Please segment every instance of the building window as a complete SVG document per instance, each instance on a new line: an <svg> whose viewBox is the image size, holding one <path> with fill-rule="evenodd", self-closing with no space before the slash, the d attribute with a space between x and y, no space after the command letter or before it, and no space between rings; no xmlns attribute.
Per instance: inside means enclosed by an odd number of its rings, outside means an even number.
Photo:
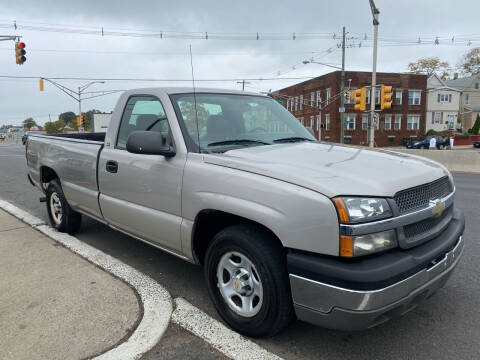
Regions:
<svg viewBox="0 0 480 360"><path fill-rule="evenodd" d="M437 98L437 102L441 103L450 102L451 102L451 94L438 94Z"/></svg>
<svg viewBox="0 0 480 360"><path fill-rule="evenodd" d="M313 131L314 127L314 116L310 116L310 121L309 126Z"/></svg>
<svg viewBox="0 0 480 360"><path fill-rule="evenodd" d="M419 129L420 117L419 115L408 115L407 118L407 130L417 130Z"/></svg>
<svg viewBox="0 0 480 360"><path fill-rule="evenodd" d="M393 143L395 139L395 136L388 136L388 142Z"/></svg>
<svg viewBox="0 0 480 360"><path fill-rule="evenodd" d="M475 89L479 89L479 83L475 83Z"/></svg>
<svg viewBox="0 0 480 360"><path fill-rule="evenodd" d="M316 90L316 107L319 108L321 107L321 93L319 89L317 92Z"/></svg>
<svg viewBox="0 0 480 360"><path fill-rule="evenodd" d="M346 97L346 99L345 103L348 104L354 104L355 102L355 97L354 95L356 88L350 88L350 93L348 97Z"/></svg>
<svg viewBox="0 0 480 360"><path fill-rule="evenodd" d="M346 144L350 144L352 139L352 137L350 136L344 136L344 143Z"/></svg>
<svg viewBox="0 0 480 360"><path fill-rule="evenodd" d="M375 97L375 101L376 105L379 105L380 103L380 88L376 87ZM371 88L368 88L366 92L366 103L369 104L370 104L371 90Z"/></svg>
<svg viewBox="0 0 480 360"><path fill-rule="evenodd" d="M408 93L408 105L420 105L421 97L421 91L419 90L409 90Z"/></svg>
<svg viewBox="0 0 480 360"><path fill-rule="evenodd" d="M442 122L442 113L440 112L434 112L433 115L433 123L436 124L441 124Z"/></svg>
<svg viewBox="0 0 480 360"><path fill-rule="evenodd" d="M290 105L290 99L287 99L286 103L286 107L288 111L290 108L289 109Z"/></svg>
<svg viewBox="0 0 480 360"><path fill-rule="evenodd" d="M300 106L300 110L304 109L303 108L303 95L304 94L300 95L300 102L299 100Z"/></svg>
<svg viewBox="0 0 480 360"><path fill-rule="evenodd" d="M299 110L298 109L298 97L295 97L295 111Z"/></svg>
<svg viewBox="0 0 480 360"><path fill-rule="evenodd" d="M395 103L399 105L403 104L402 103L402 97L403 93L402 89L396 89L395 96Z"/></svg>
<svg viewBox="0 0 480 360"><path fill-rule="evenodd" d="M465 97L465 104L470 104L470 94L466 94Z"/></svg>
<svg viewBox="0 0 480 360"><path fill-rule="evenodd" d="M326 114L325 117L325 130L328 131L330 130L330 114Z"/></svg>
<svg viewBox="0 0 480 360"><path fill-rule="evenodd" d="M385 115L384 125L384 129L387 130L391 130L392 115L390 114L386 114L388 115Z"/></svg>
<svg viewBox="0 0 480 360"><path fill-rule="evenodd" d="M401 130L401 122L402 118L401 115L395 115L394 128L394 130Z"/></svg>
<svg viewBox="0 0 480 360"><path fill-rule="evenodd" d="M313 107L314 105L315 97L315 93L313 92L311 92L310 97L310 106Z"/></svg>
<svg viewBox="0 0 480 360"><path fill-rule="evenodd" d="M368 116L367 114L363 114L362 117L362 130L367 130L368 128Z"/></svg>
<svg viewBox="0 0 480 360"><path fill-rule="evenodd" d="M326 90L326 104L327 106L330 102L331 94L331 89L329 88L327 89Z"/></svg>
<svg viewBox="0 0 480 360"><path fill-rule="evenodd" d="M306 125L304 123L304 117L300 117L299 120L302 125Z"/></svg>
<svg viewBox="0 0 480 360"><path fill-rule="evenodd" d="M321 114L320 114L316 116L316 122L317 120L316 126L316 130L320 132L321 126Z"/></svg>
<svg viewBox="0 0 480 360"><path fill-rule="evenodd" d="M325 136L325 139L324 140L328 142L330 139L330 137L329 136Z"/></svg>
<svg viewBox="0 0 480 360"><path fill-rule="evenodd" d="M346 126L346 130L355 130L356 116L356 114L347 114L345 118Z"/></svg>

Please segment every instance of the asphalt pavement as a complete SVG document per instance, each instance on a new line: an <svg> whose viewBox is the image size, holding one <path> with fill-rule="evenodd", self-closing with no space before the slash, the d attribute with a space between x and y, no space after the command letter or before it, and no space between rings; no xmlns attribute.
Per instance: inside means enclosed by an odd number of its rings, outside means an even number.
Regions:
<svg viewBox="0 0 480 360"><path fill-rule="evenodd" d="M478 274L478 260L480 256L480 175L454 174L457 190L456 205L465 212L467 225L465 231L466 247L463 258L446 286L433 297L405 316L364 332L344 332L328 330L297 321L281 334L269 339L255 340L262 347L286 359L414 359L480 359L480 278ZM165 287L173 297L182 297L214 318L219 319L209 299L201 268L183 261L88 218L84 217L82 228L76 236L81 240L113 256L153 278ZM24 155L24 147L20 145L0 145L0 198L7 200L41 218L47 220L45 204L39 202L40 192L31 186L26 177L27 173ZM188 345L186 354L192 354L193 349L204 346L186 332L171 326L168 331L171 349L183 342ZM160 358L166 346L161 342L145 358Z"/></svg>

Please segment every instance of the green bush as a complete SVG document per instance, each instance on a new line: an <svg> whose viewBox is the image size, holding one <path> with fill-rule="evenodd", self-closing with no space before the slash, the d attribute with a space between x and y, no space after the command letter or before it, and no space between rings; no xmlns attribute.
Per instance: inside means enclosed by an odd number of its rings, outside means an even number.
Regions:
<svg viewBox="0 0 480 360"><path fill-rule="evenodd" d="M467 134L458 134L460 135L455 135L455 139L465 139L469 138L469 135Z"/></svg>
<svg viewBox="0 0 480 360"><path fill-rule="evenodd" d="M473 127L469 131L470 133L474 135L478 135L480 131L480 114L477 114L477 118Z"/></svg>

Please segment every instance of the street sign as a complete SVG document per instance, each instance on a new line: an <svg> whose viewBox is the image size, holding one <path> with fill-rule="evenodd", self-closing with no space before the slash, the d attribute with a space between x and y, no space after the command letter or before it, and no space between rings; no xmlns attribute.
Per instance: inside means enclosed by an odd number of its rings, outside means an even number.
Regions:
<svg viewBox="0 0 480 360"><path fill-rule="evenodd" d="M345 107L339 107L339 111L340 113L344 113L345 111Z"/></svg>
<svg viewBox="0 0 480 360"><path fill-rule="evenodd" d="M276 100L279 104L283 105L283 101L280 99L276 99Z"/></svg>

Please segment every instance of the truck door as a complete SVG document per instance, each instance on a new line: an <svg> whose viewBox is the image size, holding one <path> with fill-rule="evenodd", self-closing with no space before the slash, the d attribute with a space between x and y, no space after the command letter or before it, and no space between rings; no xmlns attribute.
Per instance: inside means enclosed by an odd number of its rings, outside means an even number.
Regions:
<svg viewBox="0 0 480 360"><path fill-rule="evenodd" d="M131 96L127 101L121 120L116 143L105 147L100 156L98 169L100 197L99 201L101 210L104 217L110 224L132 235L151 242L177 253L181 252L180 226L181 222L181 187L183 170L185 159L178 156L168 158L158 155L133 154L126 151L126 145L129 134L136 130L160 131L174 146L168 120L161 102L157 97L149 95L141 96Z"/></svg>

